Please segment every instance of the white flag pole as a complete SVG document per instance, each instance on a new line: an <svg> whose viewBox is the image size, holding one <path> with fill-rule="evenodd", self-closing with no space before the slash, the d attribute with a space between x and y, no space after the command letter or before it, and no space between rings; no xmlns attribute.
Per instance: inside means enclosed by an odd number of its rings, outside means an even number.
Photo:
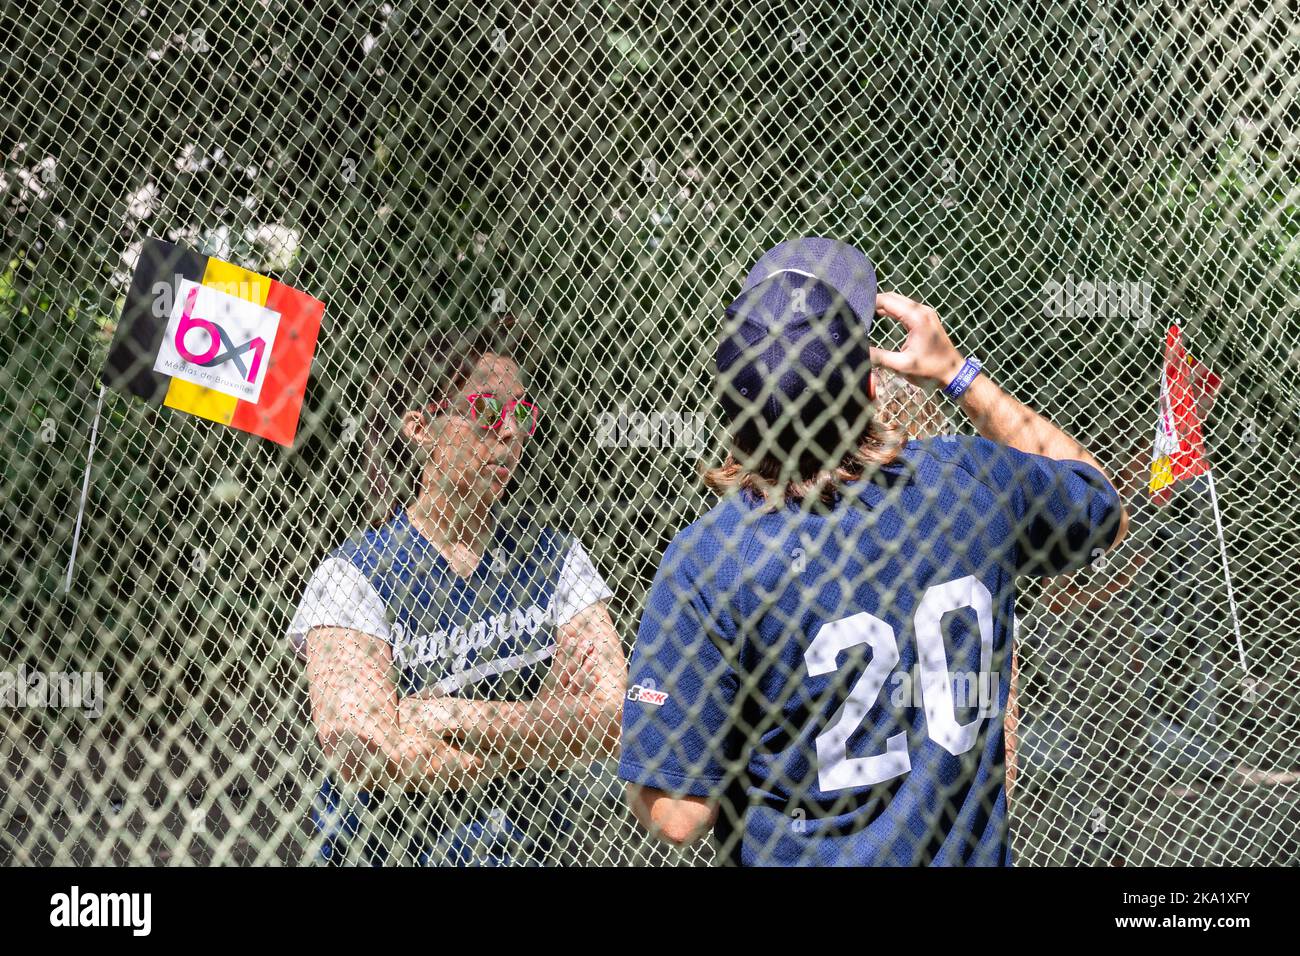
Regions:
<svg viewBox="0 0 1300 956"><path fill-rule="evenodd" d="M1247 659L1244 650L1244 645L1230 572L1225 539L1217 497L1212 468L1207 468L1210 496L1222 563L1239 658L1245 677L1247 688L1252 685Z"/></svg>
<svg viewBox="0 0 1300 956"><path fill-rule="evenodd" d="M95 414L93 421L81 494L76 520L71 552L66 573L64 593L70 593L73 573L87 499L93 458L106 390L106 386L101 383Z"/></svg>

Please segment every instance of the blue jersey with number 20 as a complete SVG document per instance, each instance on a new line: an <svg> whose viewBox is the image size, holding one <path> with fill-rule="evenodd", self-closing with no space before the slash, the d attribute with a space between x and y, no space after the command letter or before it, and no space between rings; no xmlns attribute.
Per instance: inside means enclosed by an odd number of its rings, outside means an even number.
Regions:
<svg viewBox="0 0 1300 956"><path fill-rule="evenodd" d="M998 865L1008 863L1003 721L1010 678L1010 651L1017 577L1059 574L1083 567L1114 540L1120 508L1118 495L1095 467L1020 452L981 438L947 436L909 443L897 462L845 487L833 507L819 509L791 503L773 512L748 492L733 494L676 536L663 556L637 634L623 716L621 778L678 795L712 796L722 802L715 834L729 861L747 865Z"/></svg>

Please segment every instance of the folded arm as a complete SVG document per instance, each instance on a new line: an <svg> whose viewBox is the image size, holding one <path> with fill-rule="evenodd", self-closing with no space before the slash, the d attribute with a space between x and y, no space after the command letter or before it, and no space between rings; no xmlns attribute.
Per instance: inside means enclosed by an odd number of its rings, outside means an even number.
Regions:
<svg viewBox="0 0 1300 956"><path fill-rule="evenodd" d="M489 770L485 761L451 742L427 733L417 722L403 718L403 709L399 706L395 667L390 646L383 639L348 628L322 627L310 629L306 636L307 672L313 719L325 755L337 768L341 778L364 789L440 790L466 788Z"/></svg>
<svg viewBox="0 0 1300 956"><path fill-rule="evenodd" d="M402 701L403 723L420 727L428 735L455 741L461 748L500 770L549 768L562 769L584 760L612 755L616 751L626 681L626 666L620 639L603 601L595 603L558 628L552 667L540 692L533 700L515 702L417 696Z"/></svg>

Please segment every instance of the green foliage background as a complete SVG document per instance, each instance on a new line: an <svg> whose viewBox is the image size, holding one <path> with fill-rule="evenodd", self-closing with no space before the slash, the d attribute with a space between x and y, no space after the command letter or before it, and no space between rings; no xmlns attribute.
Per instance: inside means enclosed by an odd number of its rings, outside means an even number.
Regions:
<svg viewBox="0 0 1300 956"><path fill-rule="evenodd" d="M885 285L929 302L1001 383L1090 444L1113 470L1150 447L1164 326L1177 317L1196 354L1228 382L1209 429L1247 648L1271 695L1255 710L1225 698L1216 740L1238 760L1271 769L1295 767L1299 534L1295 518L1300 202L1295 153L1297 52L1295 11L1258 1L1226 5L1046 4L975 0L811 5L794 18L777 3L406 4L75 0L0 11L0 156L5 157L0 295L0 434L3 438L0 622L5 666L105 671L114 703L98 723L62 711L6 713L0 789L0 859L297 861L310 852L303 784L315 773L300 674L281 637L306 576L324 551L368 515L357 425L371 413L370 383L420 327L475 322L500 290L544 329L535 354L536 391L547 415L515 502L580 533L616 592L617 623L630 641L655 561L673 532L708 506L692 457L676 449L592 448L595 420L606 408L713 409L709 369L719 310L762 249L797 234L835 234L870 251ZM114 394L107 398L73 589L62 591L101 360L120 306L125 253L145 235L174 238L257 269L275 259L250 236L267 223L294 231L297 251L272 274L328 303L299 438L292 451ZM1137 705L1151 690L1125 670L1123 642L1096 648L1102 624L1058 621L1064 656L1026 653L1026 710L1062 714L1090 771L1065 771L1054 757L1022 774L1016 840L1021 862L1295 862L1293 787L1236 791L1194 769L1153 770ZM1153 317L1052 320L1043 314L1044 287L1065 277L1153 284ZM591 860L659 860L599 796ZM1111 839L1093 845L1068 834L1069 806L1103 804L1115 818ZM1239 678L1221 627L1197 644L1229 687ZM1222 615L1221 578L1207 565L1201 617ZM148 215L132 215L132 197L153 188ZM1136 717L1104 721L1119 698Z"/></svg>

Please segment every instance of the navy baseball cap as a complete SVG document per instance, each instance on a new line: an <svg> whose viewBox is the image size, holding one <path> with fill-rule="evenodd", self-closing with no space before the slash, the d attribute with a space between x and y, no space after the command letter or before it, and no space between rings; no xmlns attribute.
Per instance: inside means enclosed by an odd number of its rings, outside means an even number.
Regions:
<svg viewBox="0 0 1300 956"><path fill-rule="evenodd" d="M818 237L806 237L781 243L766 252L750 270L742 287L742 292L781 272L802 273L813 276L840 292L869 333L875 316L877 281L875 269L868 257L856 248L840 241Z"/></svg>
<svg viewBox="0 0 1300 956"><path fill-rule="evenodd" d="M798 441L799 423L820 433L819 445L837 444L849 422L859 420L867 404L866 377L870 368L868 341L874 319L877 286L874 267L862 252L836 240L812 237L783 242L764 254L748 274L737 298L727 307L724 331L716 352L721 401L729 419L738 425L736 442L744 451L756 449L765 431L771 434L777 448L793 449Z"/></svg>

